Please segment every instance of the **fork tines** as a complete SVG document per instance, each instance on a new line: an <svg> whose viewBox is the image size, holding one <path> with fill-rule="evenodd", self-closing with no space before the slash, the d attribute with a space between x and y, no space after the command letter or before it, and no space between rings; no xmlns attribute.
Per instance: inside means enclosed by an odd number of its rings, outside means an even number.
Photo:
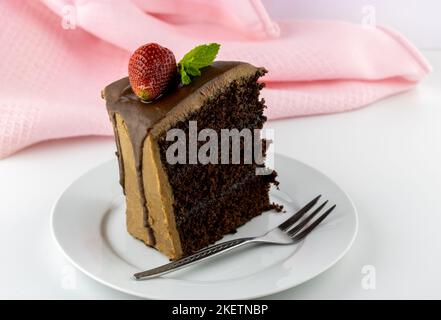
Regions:
<svg viewBox="0 0 441 320"><path fill-rule="evenodd" d="M282 231L286 232L290 238L296 242L301 240L307 235L316 227L335 209L336 205L334 204L323 213L317 218L313 221L314 217L318 215L324 208L328 204L328 200L325 201L320 205L310 214L306 215L318 202L322 195L319 195L303 207L295 214L280 225L279 228Z"/></svg>

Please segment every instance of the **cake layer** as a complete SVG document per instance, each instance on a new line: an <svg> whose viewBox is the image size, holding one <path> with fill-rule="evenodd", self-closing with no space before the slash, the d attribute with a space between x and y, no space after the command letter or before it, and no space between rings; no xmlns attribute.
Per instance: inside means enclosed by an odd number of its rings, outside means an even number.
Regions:
<svg viewBox="0 0 441 320"><path fill-rule="evenodd" d="M197 205L201 202L216 198L219 194L227 192L236 182L255 176L257 165L253 162L247 165L244 161L244 139L241 139L241 151L240 164L221 164L221 152L218 153L217 164L196 165L186 164L168 164L166 157L167 150L174 141L167 141L165 132L158 140L163 165L169 178L169 182L174 192L174 212L177 219L190 214L192 207ZM266 118L263 114L264 107L264 101L259 99L259 92L262 87L257 81L258 77L262 75L262 70L256 70L255 74L233 80L204 103L198 112L191 113L184 121L177 122L173 127L184 131L187 141L189 136L189 121L196 121L199 130L209 128L216 131L218 139L218 146L221 146L221 129L227 129L248 130L261 129ZM184 183L190 179L199 183L196 189L192 183ZM232 149L230 144L229 153L230 162L232 158ZM206 141L199 141L198 146L199 148ZM189 148L187 148L187 160L188 158Z"/></svg>
<svg viewBox="0 0 441 320"><path fill-rule="evenodd" d="M275 174L266 176L254 176L248 179L230 185L228 192L220 194L215 198L208 201L202 202L192 208L187 216L177 220L177 229L181 239L182 249L184 256L191 254L221 239L225 234L234 233L238 227L267 210L272 209L268 194L270 185L275 179Z"/></svg>

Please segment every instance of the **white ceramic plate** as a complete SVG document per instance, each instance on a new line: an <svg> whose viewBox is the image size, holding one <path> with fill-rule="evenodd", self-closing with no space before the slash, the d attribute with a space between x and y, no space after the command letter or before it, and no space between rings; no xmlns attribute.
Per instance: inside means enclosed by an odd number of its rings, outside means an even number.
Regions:
<svg viewBox="0 0 441 320"><path fill-rule="evenodd" d="M118 181L117 160L105 163L83 175L69 186L55 204L52 214L52 228L55 239L66 256L77 268L92 278L114 289L141 297L159 299L247 299L273 294L300 284L316 276L331 267L348 251L356 236L358 223L356 210L351 200L334 182L318 171L296 160L276 154L274 158L274 165L279 175L280 190L271 190L272 200L285 206L287 213L266 212L261 216L255 218L240 228L236 234L225 236L222 241L235 238L261 234L283 221L293 212L319 194L338 206L331 215L299 245L285 246L263 245L243 248L237 251L165 276L161 278L138 282L131 278L134 273L167 263L168 259L160 253L129 236L125 228L124 199Z"/></svg>

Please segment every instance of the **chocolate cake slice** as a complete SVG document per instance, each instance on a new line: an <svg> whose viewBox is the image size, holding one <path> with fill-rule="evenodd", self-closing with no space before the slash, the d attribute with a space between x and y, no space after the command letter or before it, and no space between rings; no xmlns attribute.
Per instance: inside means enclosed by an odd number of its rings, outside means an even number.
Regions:
<svg viewBox="0 0 441 320"><path fill-rule="evenodd" d="M171 129L181 129L188 139L191 132L191 123L196 120L198 132L209 127L220 134L222 129L261 129L266 119L263 113L265 106L259 95L262 84L256 82L266 71L244 62L217 61L201 70L201 75L187 86L177 86L150 103L142 102L134 93L127 78L120 79L105 88L103 94L114 129L120 170L120 182L124 190L126 201L127 228L131 235L162 252L171 259L179 259L215 242L256 216L273 207L269 199L270 184L275 183L276 172L265 175L256 175L256 168L264 164L248 163L242 159L239 164L187 163L168 163L167 150L175 142L167 140L167 132ZM187 147L187 159L191 156Z"/></svg>

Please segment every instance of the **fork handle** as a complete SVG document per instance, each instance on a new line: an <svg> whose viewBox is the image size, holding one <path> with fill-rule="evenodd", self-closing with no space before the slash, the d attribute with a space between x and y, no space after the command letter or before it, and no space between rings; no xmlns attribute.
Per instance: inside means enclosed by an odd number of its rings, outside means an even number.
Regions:
<svg viewBox="0 0 441 320"><path fill-rule="evenodd" d="M255 238L252 237L248 238L243 238L232 240L214 245L201 250L192 255L188 256L156 268L134 274L135 280L141 280L153 278L169 273L170 273L189 266L197 262L209 259L251 242L251 240Z"/></svg>

